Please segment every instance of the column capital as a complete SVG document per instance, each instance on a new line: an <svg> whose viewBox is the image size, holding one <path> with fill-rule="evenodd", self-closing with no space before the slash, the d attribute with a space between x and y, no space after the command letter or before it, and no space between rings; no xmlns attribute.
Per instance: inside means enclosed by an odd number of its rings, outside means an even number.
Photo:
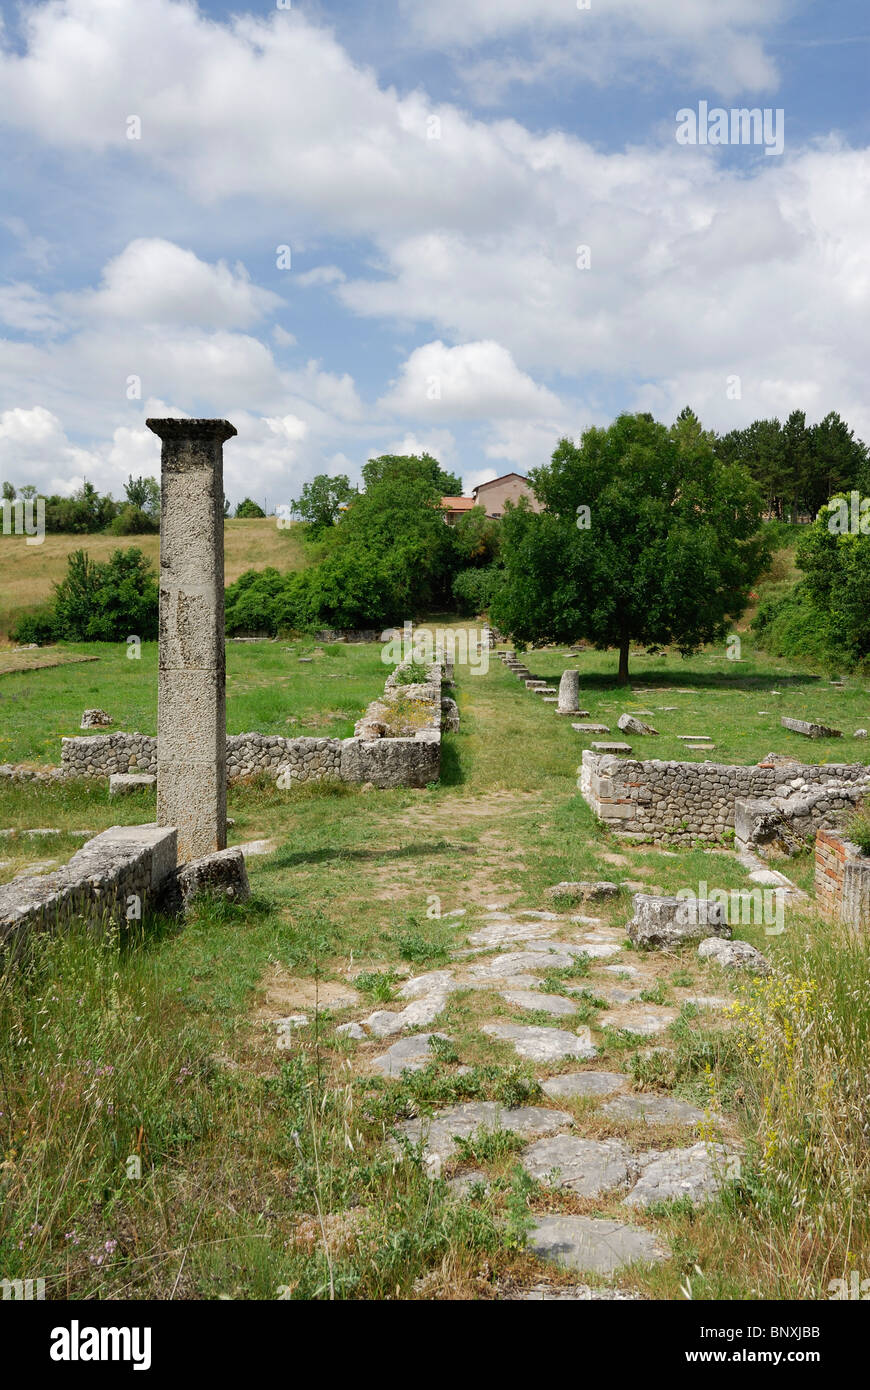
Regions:
<svg viewBox="0 0 870 1390"><path fill-rule="evenodd" d="M196 440L223 443L238 433L236 429L228 420L205 418L171 418L146 418L146 426L165 442L178 442Z"/></svg>

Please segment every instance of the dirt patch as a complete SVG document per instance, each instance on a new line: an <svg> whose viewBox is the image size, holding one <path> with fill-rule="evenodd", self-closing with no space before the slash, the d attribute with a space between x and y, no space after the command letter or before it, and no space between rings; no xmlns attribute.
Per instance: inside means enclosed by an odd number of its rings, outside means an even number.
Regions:
<svg viewBox="0 0 870 1390"><path fill-rule="evenodd" d="M281 1018L293 1013L310 1010L331 1008L335 1009L355 1007L361 1002L361 997L352 987L345 983L294 976L280 965L272 964L264 976L260 987L263 991L254 1014L255 1020L267 1020Z"/></svg>

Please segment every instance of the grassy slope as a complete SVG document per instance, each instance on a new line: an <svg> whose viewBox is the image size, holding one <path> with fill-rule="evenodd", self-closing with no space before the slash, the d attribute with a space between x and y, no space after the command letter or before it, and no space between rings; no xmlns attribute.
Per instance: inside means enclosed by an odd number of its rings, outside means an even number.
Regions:
<svg viewBox="0 0 870 1390"><path fill-rule="evenodd" d="M461 734L446 738L443 784L426 792L236 788L229 794L235 841L271 834L277 852L248 862L255 901L234 911L205 911L181 932L152 930L122 954L60 943L43 974L0 995L0 1080L6 1088L0 1143L14 1157L6 1172L0 1248L7 1278L40 1270L55 1295L122 1297L275 1297L279 1286L297 1297L407 1298L425 1277L422 1296L492 1297L495 1280L532 1282L541 1272L522 1251L521 1229L529 1210L589 1210L624 1218L617 1196L591 1203L531 1186L516 1174L510 1145L483 1138L468 1157L484 1164L494 1184L490 1198L469 1206L449 1204L412 1164L394 1169L383 1142L394 1120L467 1098L536 1099L532 1068L478 1032L481 1020L519 1016L495 994L455 995L438 1025L454 1039L457 1059L477 1069L463 1078L449 1064L397 1084L347 1070L354 1046L336 1038L328 1021L301 1031L291 1052L277 1055L263 1020L299 1009L298 984L324 989L363 968L367 995L354 1017L392 997L396 969L425 970L442 966L489 902L539 909L547 885L563 879L628 877L665 892L706 880L726 888L746 884L736 861L694 850L671 857L646 847L627 847L598 828L574 784L581 738L497 665L486 678L460 674ZM724 1030L711 1031L687 1013L675 1031L678 1066L666 1085L702 1104L713 1085L751 1145L758 1109L768 1099L798 1157L762 1178L751 1149L740 1195L698 1215L676 1206L636 1219L667 1233L677 1257L647 1277L639 1270L621 1282L676 1300L687 1277L697 1298L823 1296L827 1281L867 1254L866 1215L846 1196L821 1219L794 1202L808 1152L800 1126L818 1098L801 1091L798 1116L788 1111L797 1077L773 1060L749 1071ZM104 827L119 817L102 788L0 788L0 823ZM839 956L826 945L818 973L833 994L854 992L850 1037L835 1053L845 1071L858 1065L868 1032L867 950L854 944L844 978ZM674 1003L687 991L720 993L724 983L690 951L638 962L657 973L661 998ZM596 1067L645 1071L641 1048L603 1030L607 1011L581 1000L574 1023L591 1021L601 1050ZM819 933L810 911L790 920L786 937L768 940L755 928L741 932L772 956L795 962ZM698 715L741 722L741 693L712 686L692 696ZM606 688L599 656L581 661L594 712L630 703ZM703 658L697 663L668 662L658 678L671 689L711 677ZM586 1129L645 1142L637 1128L595 1119L580 1101L575 1110ZM754 735L753 752L794 745L772 722ZM467 912L461 922L426 918L431 896ZM360 1247L343 1239L347 1210L365 1213ZM854 1173L843 1129L837 1156L840 1172L866 1185L866 1172ZM783 671L760 662L751 677L784 690ZM123 1161L130 1152L143 1156L143 1179L126 1181ZM619 926L629 917L628 892L602 914ZM657 1147L686 1143L685 1131L656 1132ZM567 663L548 652L531 663L553 673ZM122 804L125 817L148 819L150 803ZM372 1042L355 1054L359 1060L384 1048Z"/></svg>
<svg viewBox="0 0 870 1390"><path fill-rule="evenodd" d="M159 537L155 535L134 537L54 535L47 535L41 545L28 546L23 538L0 533L0 641L5 637L13 620L40 607L51 596L53 584L64 578L68 554L82 547L95 559L105 561L115 549L137 546L158 566ZM281 570L303 569L307 561L301 540L293 528L278 530L275 518L260 519L230 519L225 522L225 576L228 584L248 569L264 569L272 565Z"/></svg>

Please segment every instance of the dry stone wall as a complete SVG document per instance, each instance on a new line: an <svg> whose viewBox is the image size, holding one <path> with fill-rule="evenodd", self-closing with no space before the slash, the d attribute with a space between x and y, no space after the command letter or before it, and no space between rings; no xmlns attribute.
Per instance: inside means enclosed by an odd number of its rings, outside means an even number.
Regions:
<svg viewBox="0 0 870 1390"><path fill-rule="evenodd" d="M0 948L14 948L28 931L60 928L76 920L107 924L125 921L129 899L136 896L143 911L175 869L177 860L177 831L173 828L148 825L115 827L93 838L72 857L68 864L55 872L33 877L19 876L0 888Z"/></svg>
<svg viewBox="0 0 870 1390"><path fill-rule="evenodd" d="M440 769L442 707L442 667L437 662L428 668L426 683L401 684L401 665L386 680L384 695L373 701L357 724L353 738L337 739L305 737L292 739L253 732L227 737L227 779L230 784L264 774L276 776L281 786L321 781L371 782L380 789L405 785L419 787L438 780ZM69 777L106 778L119 773L157 774L157 738L118 731L108 734L63 738L60 769L32 770L0 767L0 775L24 779Z"/></svg>
<svg viewBox="0 0 870 1390"><path fill-rule="evenodd" d="M799 780L804 787L858 787L867 781L870 770L865 764L728 766L714 763L639 761L584 750L580 776L580 791L596 815L614 831L650 839L657 843L689 843L698 839L723 842L734 829L736 801L790 796L794 790L791 784Z"/></svg>

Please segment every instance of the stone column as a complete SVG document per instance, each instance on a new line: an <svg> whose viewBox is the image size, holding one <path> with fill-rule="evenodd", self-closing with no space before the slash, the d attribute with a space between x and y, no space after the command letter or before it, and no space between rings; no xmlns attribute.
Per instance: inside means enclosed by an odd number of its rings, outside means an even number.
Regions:
<svg viewBox="0 0 870 1390"><path fill-rule="evenodd" d="M579 708L579 672L575 670L566 670L563 674L560 681L557 714L576 714Z"/></svg>
<svg viewBox="0 0 870 1390"><path fill-rule="evenodd" d="M162 439L157 787L157 824L177 827L180 865L226 848L226 765L223 442L238 433L231 423L218 419L148 419L145 424Z"/></svg>

